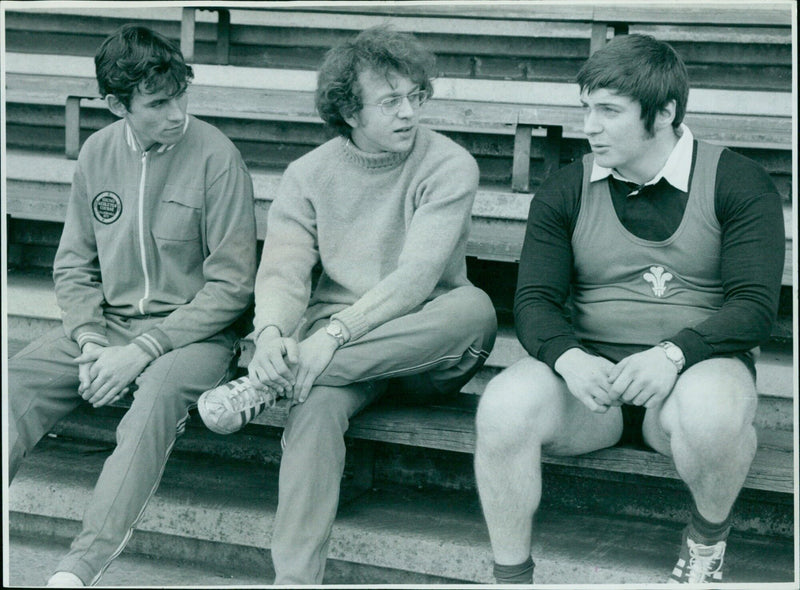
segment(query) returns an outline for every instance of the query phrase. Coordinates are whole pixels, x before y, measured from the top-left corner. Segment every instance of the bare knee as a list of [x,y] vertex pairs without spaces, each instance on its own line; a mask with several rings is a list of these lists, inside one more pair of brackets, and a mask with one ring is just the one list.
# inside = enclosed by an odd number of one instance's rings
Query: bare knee
[[484,449],[500,451],[509,450],[522,444],[541,443],[541,438],[546,428],[547,418],[554,415],[555,397],[552,392],[552,384],[556,380],[548,366],[533,359],[525,359],[501,373],[489,382],[481,398],[476,417],[476,427],[478,444]]
[[661,415],[662,426],[668,434],[682,436],[695,445],[705,447],[713,447],[732,444],[751,432],[757,403],[757,394],[751,378],[742,365],[741,370],[723,371],[711,366],[702,368],[706,371],[689,372],[679,381],[667,402]]

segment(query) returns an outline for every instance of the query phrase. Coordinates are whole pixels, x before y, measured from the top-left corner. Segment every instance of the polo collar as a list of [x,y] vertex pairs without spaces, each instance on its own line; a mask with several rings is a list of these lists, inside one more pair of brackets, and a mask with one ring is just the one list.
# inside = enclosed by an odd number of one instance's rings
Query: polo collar
[[[693,135],[690,130],[685,124],[681,124],[679,128],[680,136],[669,157],[660,171],[653,178],[641,186],[655,185],[663,178],[674,187],[683,192],[688,192],[688,188],[693,156]],[[607,178],[609,176],[628,183],[633,182],[620,175],[616,170],[601,166],[594,160],[589,181],[594,182]]]
[[[140,144],[138,138],[127,120],[125,120],[125,139],[127,144],[130,148],[138,153],[144,152],[145,150]],[[185,117],[183,132],[177,142],[170,144],[155,144],[151,150],[160,153],[172,150],[180,141],[184,136],[188,127],[190,119],[188,113]]]

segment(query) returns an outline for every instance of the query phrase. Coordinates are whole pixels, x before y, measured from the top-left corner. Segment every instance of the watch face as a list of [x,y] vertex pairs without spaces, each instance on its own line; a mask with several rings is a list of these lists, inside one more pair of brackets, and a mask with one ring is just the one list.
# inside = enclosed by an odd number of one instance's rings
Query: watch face
[[340,346],[344,344],[344,335],[342,327],[338,324],[330,323],[326,327],[326,331],[328,334],[336,339]]

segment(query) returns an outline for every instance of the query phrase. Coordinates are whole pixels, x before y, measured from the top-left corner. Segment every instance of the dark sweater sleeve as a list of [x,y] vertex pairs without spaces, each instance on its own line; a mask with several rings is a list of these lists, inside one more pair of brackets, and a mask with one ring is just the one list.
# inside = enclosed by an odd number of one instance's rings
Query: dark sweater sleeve
[[761,166],[741,155],[726,149],[721,155],[718,168],[715,192],[715,210],[722,229],[721,272],[724,294],[724,305],[706,320],[695,326],[681,330],[671,340],[683,350],[688,367],[715,354],[742,352],[759,345],[769,338],[778,307],[785,252],[785,239],[781,197],[768,174]]
[[519,340],[530,355],[546,363],[552,368],[560,355],[570,348],[581,347],[568,318],[565,305],[569,294],[573,264],[571,239],[579,209],[583,170],[582,162],[578,161],[554,173],[545,180],[531,201],[525,237],[520,260],[517,287],[514,306],[515,326]]

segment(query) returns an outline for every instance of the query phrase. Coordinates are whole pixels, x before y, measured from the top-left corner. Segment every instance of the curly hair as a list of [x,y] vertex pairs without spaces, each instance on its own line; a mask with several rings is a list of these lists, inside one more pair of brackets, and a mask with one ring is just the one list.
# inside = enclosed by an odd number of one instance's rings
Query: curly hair
[[131,100],[135,90],[140,89],[148,93],[155,93],[164,90],[171,96],[175,96],[183,92],[193,78],[193,69],[185,63],[181,52],[172,42],[158,33],[146,27],[133,24],[124,24],[103,41],[94,58],[97,82],[101,96],[114,95],[126,108],[130,108]]
[[363,107],[358,77],[361,72],[370,71],[383,75],[396,74],[406,77],[431,95],[433,91],[432,80],[435,70],[435,57],[412,35],[395,31],[387,25],[380,25],[366,29],[350,40],[328,51],[318,73],[315,103],[317,111],[327,126],[340,135],[349,136],[352,127],[344,120],[359,112]]
[[652,136],[656,114],[672,100],[676,102],[675,116],[672,125],[676,130],[684,120],[689,91],[688,74],[684,63],[671,46],[648,35],[631,34],[616,36],[604,47],[593,54],[582,67],[577,76],[577,81],[582,91],[590,92],[602,88],[613,90],[638,102],[641,107],[641,116],[646,132]]

